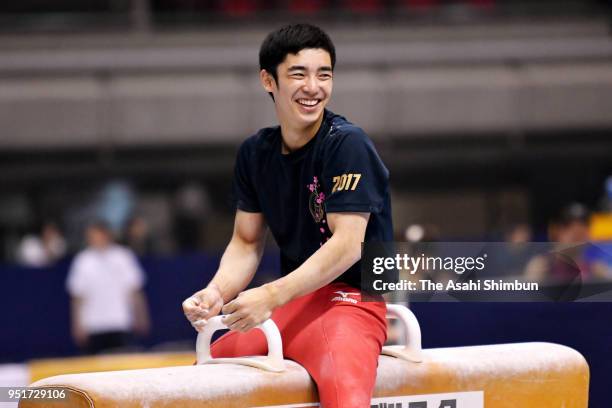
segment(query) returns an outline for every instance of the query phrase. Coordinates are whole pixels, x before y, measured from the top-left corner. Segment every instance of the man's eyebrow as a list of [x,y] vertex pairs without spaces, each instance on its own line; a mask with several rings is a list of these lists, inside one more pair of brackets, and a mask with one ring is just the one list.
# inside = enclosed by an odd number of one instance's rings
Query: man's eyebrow
[[[293,71],[305,71],[308,69],[304,66],[298,65],[293,65],[288,68],[288,72]],[[326,72],[331,72],[333,71],[331,67],[332,66],[323,66],[318,69],[319,72],[323,71]]]

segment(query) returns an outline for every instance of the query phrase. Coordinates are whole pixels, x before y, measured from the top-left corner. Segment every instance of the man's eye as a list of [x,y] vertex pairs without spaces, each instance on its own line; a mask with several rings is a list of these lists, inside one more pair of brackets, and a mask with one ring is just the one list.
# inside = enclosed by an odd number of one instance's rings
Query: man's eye
[[304,74],[300,73],[295,73],[290,75],[292,76],[290,77],[295,78],[300,78],[298,79],[304,78]]
[[330,74],[321,74],[320,76],[319,74],[319,79],[323,80],[327,80],[332,78],[332,75]]

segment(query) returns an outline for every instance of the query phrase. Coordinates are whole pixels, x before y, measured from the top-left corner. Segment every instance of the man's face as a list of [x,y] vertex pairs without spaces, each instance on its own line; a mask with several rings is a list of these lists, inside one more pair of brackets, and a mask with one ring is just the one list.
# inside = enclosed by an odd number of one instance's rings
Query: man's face
[[573,221],[561,227],[559,231],[558,241],[565,243],[571,243],[584,242],[589,240],[589,227],[588,223],[581,221]]
[[315,123],[321,116],[331,96],[333,84],[331,58],[327,51],[318,49],[304,49],[296,54],[288,54],[285,59],[277,68],[278,82],[277,84],[270,75],[262,70],[262,82],[266,91],[273,92],[277,114],[281,122],[287,122],[298,128],[307,127]]
[[92,226],[87,229],[87,239],[88,245],[94,248],[98,249],[102,249],[108,246],[111,241],[110,232],[106,231],[103,229],[93,226]]

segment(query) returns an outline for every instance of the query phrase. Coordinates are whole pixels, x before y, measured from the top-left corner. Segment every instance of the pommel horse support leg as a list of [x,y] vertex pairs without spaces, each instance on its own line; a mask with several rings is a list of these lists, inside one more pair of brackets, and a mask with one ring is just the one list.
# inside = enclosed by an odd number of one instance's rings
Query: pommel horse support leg
[[[583,356],[571,348],[551,343],[525,343],[421,350],[420,328],[415,317],[406,307],[388,304],[388,317],[397,318],[407,327],[405,345],[385,347],[379,361],[373,407],[420,408],[587,408],[588,402],[589,368]],[[127,408],[264,407],[305,407],[318,406],[316,388],[305,369],[291,360],[283,360],[281,339],[275,324],[271,320],[258,327],[267,335],[269,355],[234,359],[211,359],[210,342],[213,332],[223,327],[220,316],[212,319],[198,337],[197,346],[198,365],[56,376],[37,381],[31,386],[49,388],[66,387],[67,400],[38,402],[25,400],[20,402],[20,408],[65,408],[70,407]]]

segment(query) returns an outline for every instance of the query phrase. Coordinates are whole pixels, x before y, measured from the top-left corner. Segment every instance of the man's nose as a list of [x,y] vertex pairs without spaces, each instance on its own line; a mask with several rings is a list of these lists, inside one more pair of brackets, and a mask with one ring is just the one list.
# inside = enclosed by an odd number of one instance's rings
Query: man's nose
[[305,82],[303,88],[305,92],[313,94],[317,92],[318,88],[318,82],[316,77],[314,76],[310,76],[306,77]]

